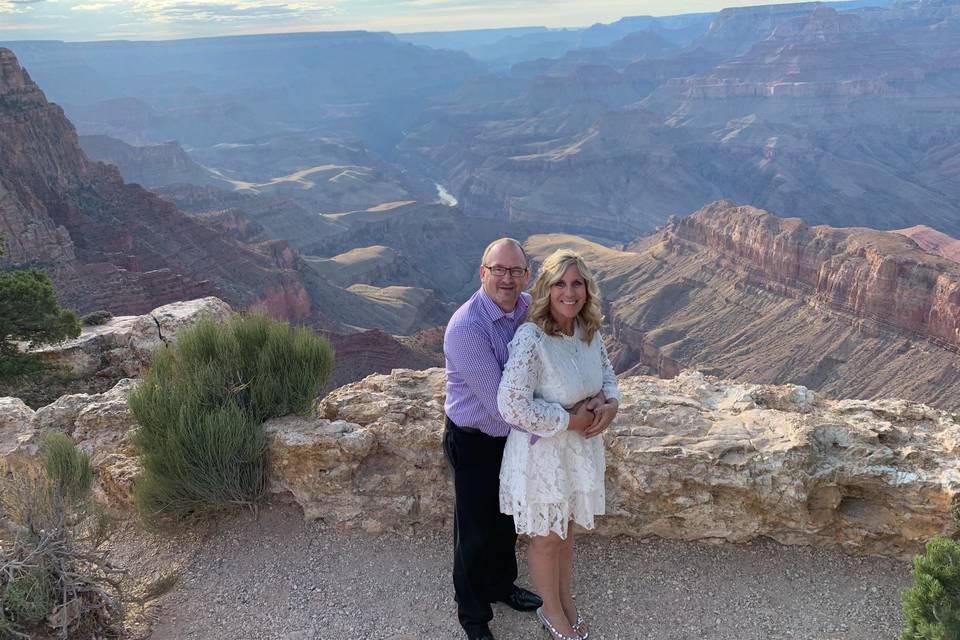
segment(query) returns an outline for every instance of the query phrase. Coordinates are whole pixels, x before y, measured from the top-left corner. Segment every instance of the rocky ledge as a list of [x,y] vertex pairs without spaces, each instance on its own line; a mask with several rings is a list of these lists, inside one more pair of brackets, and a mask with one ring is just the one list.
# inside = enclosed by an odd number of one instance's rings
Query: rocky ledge
[[112,318],[102,325],[83,328],[80,336],[75,339],[40,348],[35,351],[47,362],[67,367],[73,376],[91,376],[121,378],[138,376],[149,365],[154,349],[164,343],[173,344],[180,329],[194,325],[204,316],[221,323],[234,314],[228,304],[216,297],[211,296],[193,300],[170,303],[159,307],[146,314],[138,316],[120,316]]
[[[960,479],[958,416],[907,401],[826,401],[803,387],[739,384],[685,371],[672,380],[633,376],[620,381],[625,398],[618,418],[605,435],[607,456],[607,515],[599,520],[598,534],[655,535],[679,539],[740,542],[766,536],[782,543],[834,546],[851,552],[905,557],[917,551],[929,537],[954,531],[952,515]],[[292,495],[307,516],[334,526],[409,533],[450,527],[453,486],[441,450],[444,374],[440,368],[422,371],[394,370],[338,389],[316,403],[314,417],[287,417],[267,422],[270,490]],[[125,380],[107,394],[66,396],[35,412],[13,398],[0,399],[0,440],[7,455],[31,454],[42,429],[64,430],[92,454],[101,488],[118,504],[127,504],[137,465],[127,435],[135,425],[124,401],[133,384]]]

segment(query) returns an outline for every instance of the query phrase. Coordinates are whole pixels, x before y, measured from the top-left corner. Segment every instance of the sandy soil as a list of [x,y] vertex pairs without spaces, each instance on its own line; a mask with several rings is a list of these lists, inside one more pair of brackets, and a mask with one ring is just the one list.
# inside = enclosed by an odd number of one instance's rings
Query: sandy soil
[[[406,640],[464,638],[456,621],[450,573],[451,536],[435,534],[415,538],[326,529],[316,523],[305,523],[295,506],[275,505],[263,508],[257,516],[241,515],[203,543],[173,590],[162,598],[152,639],[305,640],[315,638]],[[721,640],[895,640],[902,624],[899,592],[910,583],[910,564],[883,558],[852,557],[836,551],[784,546],[766,541],[743,545],[713,545],[665,540],[584,536],[577,541],[577,597],[593,626],[592,638],[678,640],[697,638]],[[498,640],[547,638],[533,617],[496,604],[492,629]],[[522,562],[520,583],[528,584]]]

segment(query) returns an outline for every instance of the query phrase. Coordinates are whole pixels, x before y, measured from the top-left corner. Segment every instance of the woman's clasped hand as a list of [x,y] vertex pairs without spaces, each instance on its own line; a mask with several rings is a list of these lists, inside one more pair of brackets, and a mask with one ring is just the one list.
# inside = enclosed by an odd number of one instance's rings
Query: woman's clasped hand
[[610,424],[616,416],[619,407],[619,403],[616,398],[604,399],[602,393],[597,396],[582,400],[569,409],[571,417],[568,429],[572,431],[579,431],[584,438],[591,438],[601,434]]

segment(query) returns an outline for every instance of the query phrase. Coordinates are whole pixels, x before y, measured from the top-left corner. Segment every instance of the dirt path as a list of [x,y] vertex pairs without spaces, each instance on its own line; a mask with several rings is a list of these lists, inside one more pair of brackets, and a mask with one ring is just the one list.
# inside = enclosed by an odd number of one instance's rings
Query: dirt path
[[[326,530],[315,523],[304,523],[296,507],[274,506],[263,509],[257,518],[244,516],[207,541],[174,590],[164,598],[152,639],[308,640],[315,638],[351,640],[464,639],[456,620],[449,569],[451,553],[450,535],[415,538]],[[599,640],[688,640],[692,639],[729,640],[896,640],[901,624],[899,592],[909,584],[910,564],[887,559],[851,557],[838,552],[781,546],[771,542],[719,546],[654,539],[582,537],[577,543],[578,599],[593,622],[592,638]],[[492,629],[498,640],[547,638],[530,614],[520,614],[497,604]]]

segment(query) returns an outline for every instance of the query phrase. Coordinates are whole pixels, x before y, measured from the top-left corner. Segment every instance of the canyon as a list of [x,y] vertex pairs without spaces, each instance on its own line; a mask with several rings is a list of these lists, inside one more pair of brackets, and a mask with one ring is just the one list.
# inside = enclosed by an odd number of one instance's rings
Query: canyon
[[610,354],[618,371],[673,376],[687,367],[733,379],[779,384],[794,382],[834,397],[879,398],[896,395],[956,410],[960,379],[955,357],[960,346],[960,264],[928,252],[901,234],[860,228],[839,229],[776,216],[762,210],[719,201],[681,219],[671,220],[660,232],[616,250],[572,236],[559,234],[532,236],[526,248],[538,261],[559,247],[575,247],[597,272],[610,330]]
[[[63,303],[79,312],[107,309],[119,315],[141,314],[175,300],[218,294],[237,310],[258,309],[317,328],[357,358],[366,346],[385,363],[408,357],[420,367],[439,363],[439,326],[477,286],[477,258],[488,241],[506,234],[524,241],[535,260],[559,245],[578,247],[601,273],[610,346],[619,371],[673,376],[686,368],[752,382],[796,383],[835,397],[900,395],[946,408],[955,408],[957,330],[956,266],[949,260],[956,220],[954,117],[956,6],[938,2],[796,4],[743,8],[670,19],[636,17],[569,33],[554,58],[507,60],[521,40],[540,47],[543,32],[477,33],[464,40],[480,58],[424,46],[442,41],[431,35],[313,34],[235,38],[190,44],[211,55],[191,73],[176,79],[183,58],[161,60],[138,44],[15,43],[77,122],[81,136],[6,50],[0,110],[6,153],[0,165],[0,233],[8,239],[4,268],[42,267],[50,272]],[[342,70],[316,69],[318,86],[284,106],[257,93],[235,93],[250,80],[215,74],[217,64],[256,45],[283,58],[299,48],[343,62]],[[118,48],[171,75],[156,87],[105,65]],[[398,75],[375,87],[344,78],[385,58]],[[207,82],[206,107],[174,100],[187,80]],[[81,54],[82,73],[66,78],[63,60]],[[502,36],[513,38],[500,56],[479,53]],[[436,202],[437,183],[457,197],[456,207]],[[232,114],[216,130],[207,126],[219,107]],[[249,97],[247,110],[234,108],[238,94]],[[400,111],[386,123],[388,102]],[[177,51],[177,43],[164,43],[157,51]]]
[[[40,268],[47,271],[57,291],[61,304],[81,314],[102,309],[118,315],[142,314],[165,303],[216,294],[237,308],[260,311],[321,330],[345,332],[374,328],[407,335],[439,324],[449,309],[428,290],[408,287],[352,289],[330,284],[288,242],[268,233],[278,225],[288,224],[305,210],[281,199],[256,200],[252,211],[234,209],[232,216],[217,208],[190,216],[138,184],[126,184],[114,166],[89,160],[79,145],[78,136],[60,107],[50,102],[9,50],[0,49],[0,192],[0,234],[5,240],[4,269]],[[184,159],[169,146],[164,157]],[[329,222],[330,227],[348,231],[350,226]],[[266,218],[262,233],[256,226],[258,217]],[[197,199],[193,192],[201,187],[189,187],[186,197]],[[280,222],[270,215],[280,209]]]

